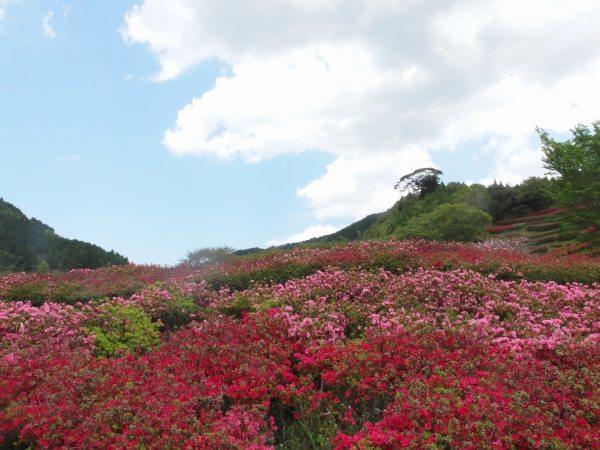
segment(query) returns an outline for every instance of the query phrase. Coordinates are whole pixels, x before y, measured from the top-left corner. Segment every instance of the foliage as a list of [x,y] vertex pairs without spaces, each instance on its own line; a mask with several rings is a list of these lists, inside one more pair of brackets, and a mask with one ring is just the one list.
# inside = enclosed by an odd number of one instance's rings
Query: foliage
[[187,256],[183,261],[183,263],[191,266],[196,267],[207,264],[224,262],[230,259],[234,255],[235,250],[229,247],[213,247],[209,248],[203,248],[188,252]]
[[104,267],[99,269],[74,269],[67,272],[46,274],[36,273],[12,273],[0,278],[0,299],[11,301],[30,301],[36,306],[48,300],[72,304],[116,296],[125,297],[130,296],[149,284],[166,279],[176,274],[179,269],[156,266],[121,265]]
[[[122,266],[88,270],[75,270],[62,274],[35,274],[17,273],[0,276],[0,301],[30,301],[36,306],[48,301],[71,304],[107,297],[142,298],[152,304],[152,320],[161,320],[162,311],[169,308],[173,298],[192,298],[195,304],[201,307],[206,304],[206,289],[244,290],[257,283],[283,283],[290,279],[304,277],[331,266],[345,268],[362,267],[375,272],[382,268],[395,272],[425,267],[447,270],[465,268],[510,279],[521,278],[532,280],[566,282],[578,281],[592,283],[600,279],[600,265],[597,259],[581,256],[558,257],[554,256],[533,256],[522,252],[505,250],[489,251],[485,248],[463,244],[388,240],[383,242],[373,241],[331,245],[327,248],[296,248],[290,251],[275,251],[248,258],[234,260],[218,266],[186,267],[169,268],[154,266]],[[156,287],[144,288],[158,282],[165,282],[172,279],[181,279],[201,282],[206,286],[202,289],[194,287],[181,293]],[[190,312],[182,321],[189,321],[194,313]]]
[[[489,246],[482,250],[467,245],[418,242],[355,243],[326,249],[300,249],[216,266],[214,270],[284,269],[290,261],[336,266],[282,283],[255,284],[243,291],[211,290],[206,280],[194,280],[207,274],[207,267],[177,274],[162,283],[149,285],[128,299],[111,299],[99,304],[67,306],[50,301],[39,307],[19,302],[0,302],[0,432],[6,448],[237,448],[260,449],[287,448],[388,449],[401,448],[597,448],[600,347],[598,323],[600,286],[500,279],[506,269],[498,266],[491,275],[463,269],[440,271],[453,255],[458,264],[482,268],[484,254],[518,268],[517,258],[538,267],[551,261]],[[140,321],[139,311],[145,311],[144,324],[184,298],[200,307],[200,317],[177,329],[166,332],[144,352],[116,353],[109,359],[96,355],[86,327],[93,323],[105,330]],[[400,273],[356,267],[374,265],[387,254],[416,268]],[[555,260],[556,270],[571,270],[573,260]],[[415,269],[425,261],[433,267]],[[597,263],[587,258],[589,268]]]
[[549,192],[556,204],[560,206],[568,207],[567,218],[569,223],[581,229],[591,227],[600,230],[600,122],[594,122],[590,128],[579,124],[572,132],[573,136],[570,140],[562,142],[554,140],[543,130],[538,130],[542,144],[545,167],[560,176],[556,183],[555,188]]
[[93,309],[87,328],[95,338],[95,344],[96,354],[100,356],[114,356],[119,353],[144,352],[157,345],[159,341],[158,325],[152,322],[142,308],[136,306],[111,303],[105,303]]
[[480,184],[471,184],[473,185],[467,186],[456,193],[453,197],[452,203],[465,204],[477,209],[482,210],[489,213],[492,207],[491,206],[492,198],[486,187]]
[[428,194],[433,192],[440,186],[439,176],[442,175],[442,171],[434,168],[421,168],[401,177],[394,187],[396,189],[403,193],[410,195],[415,195],[419,197],[423,197]]
[[[548,196],[548,192],[554,188],[554,181],[547,178],[531,177],[519,185],[511,186],[495,183],[487,187],[478,184],[468,185],[461,183],[440,184],[436,190],[423,197],[411,196],[403,197],[391,208],[387,211],[378,215],[367,227],[361,227],[355,238],[347,235],[345,239],[382,239],[394,236],[404,236],[402,229],[411,220],[423,214],[431,213],[437,206],[444,204],[465,204],[481,210],[489,214],[493,220],[498,221],[533,213],[551,205],[552,201]],[[321,242],[329,242],[336,234],[315,240]],[[358,222],[347,227],[351,229],[361,223]]]
[[36,272],[45,273],[49,272],[50,270],[48,263],[46,261],[42,260],[37,265],[35,270]]
[[513,216],[512,211],[518,200],[518,193],[516,188],[494,181],[488,188],[491,199],[490,207],[488,211],[494,220],[502,220]]
[[308,242],[320,243],[339,242],[349,241],[361,239],[366,231],[370,229],[378,220],[382,215],[379,213],[375,213],[367,216],[360,220],[329,235],[322,237],[309,240]]
[[126,258],[112,251],[108,252],[95,245],[76,240],[65,239],[55,234],[54,230],[35,218],[29,219],[16,207],[0,198],[0,270],[46,271],[46,268],[53,270],[66,270],[74,268],[96,268],[108,265],[124,264],[128,262]]
[[422,198],[414,196],[407,196],[402,198],[389,210],[379,216],[377,221],[361,235],[361,239],[382,239],[397,234],[399,228],[406,226],[409,220],[417,216],[433,211],[437,206],[447,203],[452,203],[455,195],[467,187],[463,184],[459,183],[450,183],[446,185],[441,184],[434,192],[429,194]]
[[556,188],[556,180],[545,177],[529,177],[520,184],[516,186],[517,197],[516,204],[512,209],[511,213],[521,215],[537,211],[541,211],[551,207],[555,204],[552,198],[551,194]]
[[443,204],[435,208],[432,212],[420,215],[410,220],[405,228],[401,229],[400,236],[405,237],[422,238],[443,241],[472,242],[485,236],[485,228],[491,221],[491,217],[486,213],[480,210],[464,204]]
[[205,296],[205,289],[204,284],[198,285],[181,285],[165,287],[165,283],[159,282],[153,285],[143,289],[129,298],[127,302],[140,307],[148,314],[151,319],[159,323],[162,331],[173,331],[178,329],[192,321],[200,309],[199,304]]

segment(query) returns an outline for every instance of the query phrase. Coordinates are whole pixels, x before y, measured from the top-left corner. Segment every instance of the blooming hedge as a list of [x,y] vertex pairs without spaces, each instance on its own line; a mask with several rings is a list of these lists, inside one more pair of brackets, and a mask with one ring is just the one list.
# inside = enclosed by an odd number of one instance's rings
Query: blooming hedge
[[[600,448],[600,286],[597,282],[598,260],[537,258],[500,248],[412,242],[376,242],[321,249],[303,249],[199,269],[135,268],[109,269],[52,276],[10,275],[0,283],[0,293],[17,292],[19,285],[41,282],[44,302],[17,301],[10,295],[0,302],[0,432],[3,448],[193,448],[204,449],[329,448],[342,449],[451,448],[530,449]],[[80,303],[51,295],[74,283],[92,295]],[[109,280],[122,277],[111,290]],[[547,278],[560,273],[559,282]]]
[[485,274],[492,274],[505,279],[525,279],[534,281],[579,282],[590,284],[600,280],[600,259],[579,255],[560,256],[554,255],[533,255],[511,248],[515,246],[476,245],[427,241],[377,241],[357,242],[333,245],[327,248],[296,248],[290,251],[271,251],[257,256],[241,257],[225,263],[194,268],[186,266],[169,267],[153,266],[116,266],[97,269],[79,269],[59,274],[14,273],[0,276],[0,300],[17,301],[29,301],[35,306],[47,301],[72,304],[114,296],[129,297],[152,283],[181,279],[198,282],[204,279],[213,288],[227,287],[238,290],[247,288],[256,282],[281,283],[293,278],[303,277],[326,267],[378,269],[382,268],[394,272],[401,272],[422,267],[443,270],[465,268]]

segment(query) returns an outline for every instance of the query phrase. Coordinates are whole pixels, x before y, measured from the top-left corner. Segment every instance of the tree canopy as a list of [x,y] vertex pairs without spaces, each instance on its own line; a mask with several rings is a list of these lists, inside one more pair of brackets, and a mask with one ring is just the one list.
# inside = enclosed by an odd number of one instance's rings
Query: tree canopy
[[442,241],[449,241],[472,242],[486,235],[485,227],[491,223],[491,217],[485,212],[466,204],[460,204],[444,204],[437,206],[434,210],[429,213],[422,214],[411,219],[406,226],[400,230],[400,237],[403,238],[409,237],[420,238]]
[[206,264],[223,262],[233,257],[235,250],[229,247],[209,247],[198,249],[188,252],[186,257],[181,263],[187,264],[193,267],[197,267]]
[[592,124],[591,127],[579,125],[572,130],[573,137],[563,142],[553,140],[545,130],[537,129],[541,139],[545,167],[553,173],[559,176],[553,189],[548,192],[558,206],[563,206],[568,208],[566,216],[567,222],[580,228],[594,228],[597,232],[600,228],[600,121]]
[[439,177],[443,172],[434,168],[421,168],[401,177],[394,187],[402,193],[410,194],[422,197],[436,190],[440,184]]
[[107,265],[128,264],[128,259],[113,251],[106,251],[98,246],[77,240],[64,238],[56,234],[53,229],[35,218],[29,218],[16,207],[0,198],[0,271],[31,271],[66,270],[76,268],[96,268]]

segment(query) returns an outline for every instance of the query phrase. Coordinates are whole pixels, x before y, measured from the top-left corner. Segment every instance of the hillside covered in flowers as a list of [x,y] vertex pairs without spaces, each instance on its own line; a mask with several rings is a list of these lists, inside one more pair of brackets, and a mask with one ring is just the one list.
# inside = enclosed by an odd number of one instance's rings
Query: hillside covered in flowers
[[225,449],[421,449],[600,449],[600,259],[586,256],[531,255],[490,243],[474,245],[395,240],[384,242],[364,242],[272,252],[199,267],[117,266],[55,274],[10,273],[0,278],[0,431],[2,448]]

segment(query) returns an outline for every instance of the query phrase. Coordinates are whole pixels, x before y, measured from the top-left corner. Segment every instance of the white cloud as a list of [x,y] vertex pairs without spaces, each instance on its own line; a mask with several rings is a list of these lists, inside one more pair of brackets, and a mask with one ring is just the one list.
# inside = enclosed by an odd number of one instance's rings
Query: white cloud
[[80,160],[80,155],[78,154],[62,154],[58,156],[58,160],[64,162],[76,162]]
[[49,38],[53,38],[56,37],[56,33],[54,29],[51,24],[52,19],[53,20],[54,16],[54,12],[52,11],[48,11],[45,15],[42,20],[42,30],[45,36]]
[[326,173],[321,177],[298,190],[298,196],[307,200],[313,211],[316,218],[320,220],[336,218],[359,219],[371,213],[385,210],[399,198],[399,193],[393,187],[401,175],[420,167],[433,165],[426,152],[422,152],[415,148],[410,148],[399,152],[385,153],[364,157],[349,157],[341,156],[327,166]]
[[329,225],[318,224],[320,225],[313,225],[308,227],[303,231],[299,233],[295,234],[283,239],[275,239],[268,241],[266,245],[269,247],[272,246],[277,246],[289,243],[293,243],[302,242],[312,238],[319,237],[330,234],[336,232],[339,228]]
[[7,7],[9,3],[12,0],[0,0],[0,21],[5,19],[7,16]]
[[175,124],[165,132],[163,144],[175,154],[213,155],[222,158],[240,157],[252,163],[278,155],[317,149],[336,157],[323,176],[298,190],[298,195],[307,200],[316,218],[354,218],[388,206],[397,198],[391,188],[395,179],[416,166],[430,165],[437,152],[458,151],[465,145],[484,141],[483,151],[494,160],[492,172],[481,174],[481,180],[495,178],[514,181],[542,171],[535,126],[563,132],[579,122],[588,123],[599,118],[600,90],[596,87],[600,74],[600,5],[597,0],[498,0],[483,2],[472,0],[373,1],[361,0],[251,0],[244,2],[220,0],[146,0],[128,11],[122,33],[127,42],[147,45],[156,56],[160,69],[155,80],[166,81],[206,60],[217,59],[229,67],[228,75],[218,78],[215,86],[180,109]]

